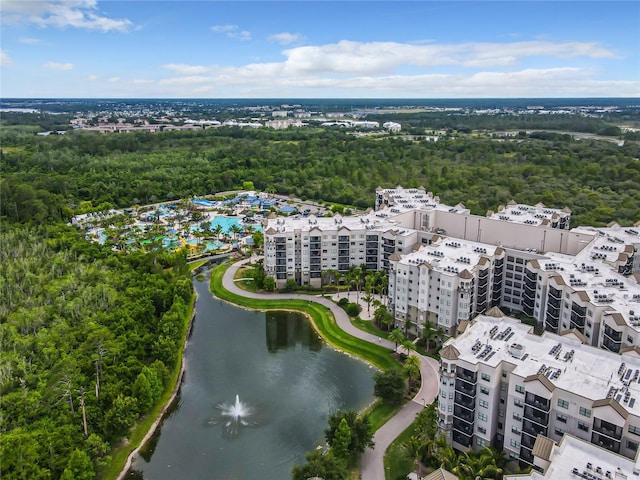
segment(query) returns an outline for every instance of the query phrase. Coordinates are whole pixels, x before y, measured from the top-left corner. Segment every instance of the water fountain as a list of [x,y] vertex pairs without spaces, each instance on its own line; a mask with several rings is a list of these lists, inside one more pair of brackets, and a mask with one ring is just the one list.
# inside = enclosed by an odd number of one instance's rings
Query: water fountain
[[224,421],[224,426],[226,433],[233,435],[237,434],[240,427],[243,426],[251,426],[254,424],[247,419],[253,414],[253,410],[244,403],[240,401],[239,397],[236,393],[235,403],[230,405],[226,403],[221,403],[216,407],[221,410],[221,415]]

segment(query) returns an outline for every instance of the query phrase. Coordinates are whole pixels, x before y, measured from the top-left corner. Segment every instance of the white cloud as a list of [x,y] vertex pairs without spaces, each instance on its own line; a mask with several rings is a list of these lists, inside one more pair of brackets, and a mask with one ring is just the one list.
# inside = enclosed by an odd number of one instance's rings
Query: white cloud
[[582,42],[571,42],[557,43],[541,41],[498,43],[429,44],[425,45],[388,42],[363,42],[341,41],[337,43],[318,46],[303,46],[285,50],[287,70],[294,72],[328,72],[346,74],[381,74],[390,73],[400,66],[412,66],[426,68],[447,65],[453,65],[471,68],[503,67],[511,66],[528,57],[553,57],[567,59],[581,56],[595,58],[617,58],[614,53],[594,43]]
[[[604,70],[598,62],[620,59],[615,53],[594,42],[555,42],[544,40],[496,43],[469,43],[451,44],[342,41],[327,45],[291,47],[282,52],[284,59],[279,62],[255,62],[239,66],[168,64],[162,66],[172,74],[157,84],[189,97],[196,88],[216,88],[216,94],[224,91],[246,95],[281,96],[283,91],[302,96],[336,96],[433,96],[446,97],[529,96],[536,97],[565,96],[637,96],[640,92],[640,81],[614,82],[597,79],[598,73]],[[240,30],[236,25],[218,25],[211,30],[227,34]],[[278,34],[281,41],[293,40],[293,34]],[[528,68],[527,60],[535,56],[536,68]],[[441,73],[449,66],[454,73]]]
[[225,24],[227,25],[215,25],[210,28],[213,32],[220,33],[224,33],[227,37],[240,40],[245,41],[251,40],[251,33],[246,30],[240,30],[240,27],[237,25]]
[[116,83],[121,81],[120,77],[111,77],[106,80],[106,81],[110,83]]
[[46,68],[57,70],[64,71],[72,70],[75,66],[71,63],[47,62],[46,63],[42,65]]
[[29,1],[21,0],[4,0],[0,5],[0,10],[3,15],[3,22],[10,23],[34,23],[44,27],[51,26],[59,28],[69,27],[106,32],[114,30],[123,32],[129,30],[133,25],[129,19],[116,19],[101,15],[97,7],[97,0],[52,0],[48,1],[34,0]]
[[208,71],[208,68],[204,66],[191,65],[183,64],[166,64],[161,67],[170,70],[179,75],[191,75],[204,73]]
[[12,60],[9,56],[4,50],[0,50],[0,67],[5,67],[11,65],[12,65],[13,61]]
[[274,42],[284,45],[289,45],[301,41],[303,37],[300,33],[281,32],[281,33],[274,34],[268,37],[268,40]]
[[20,39],[19,37],[19,42],[25,44],[29,45],[33,45],[41,42],[40,41],[40,40],[36,38],[28,37],[21,37]]
[[89,75],[86,79],[87,81],[94,82],[98,81],[102,78],[100,76],[94,75]]

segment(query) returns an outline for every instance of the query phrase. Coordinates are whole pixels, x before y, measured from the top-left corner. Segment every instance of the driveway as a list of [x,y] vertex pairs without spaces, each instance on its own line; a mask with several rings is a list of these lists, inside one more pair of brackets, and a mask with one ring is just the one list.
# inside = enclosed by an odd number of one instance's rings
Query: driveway
[[[421,360],[421,388],[412,400],[405,405],[400,411],[379,429],[374,436],[375,446],[366,450],[361,459],[361,479],[366,480],[385,480],[385,475],[383,461],[384,453],[393,440],[412,423],[418,413],[427,405],[433,402],[438,394],[439,386],[439,363],[435,359],[411,352]],[[234,281],[235,274],[241,266],[257,259],[253,257],[235,263],[228,268],[222,280],[223,287],[231,292],[245,297],[257,299],[298,299],[316,302],[325,306],[333,313],[337,324],[343,331],[357,338],[381,345],[391,350],[395,349],[395,344],[388,340],[363,331],[352,325],[346,312],[333,301],[326,297],[301,294],[286,294],[276,293],[268,294],[248,292],[237,286]]]

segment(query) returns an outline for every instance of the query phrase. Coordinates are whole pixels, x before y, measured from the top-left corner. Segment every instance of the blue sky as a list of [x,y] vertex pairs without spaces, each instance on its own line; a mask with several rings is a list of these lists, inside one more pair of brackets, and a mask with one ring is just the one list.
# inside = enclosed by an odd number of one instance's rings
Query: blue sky
[[640,97],[640,1],[534,1],[463,2],[447,1],[304,1],[237,1],[71,0],[65,1],[1,0],[0,95],[5,97],[186,98],[453,98],[532,97]]

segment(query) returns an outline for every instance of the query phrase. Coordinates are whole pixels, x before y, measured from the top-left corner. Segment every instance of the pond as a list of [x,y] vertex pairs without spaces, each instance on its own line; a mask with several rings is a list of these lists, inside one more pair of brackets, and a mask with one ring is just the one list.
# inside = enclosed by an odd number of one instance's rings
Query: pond
[[302,315],[284,312],[269,313],[248,311],[227,304],[213,297],[208,290],[208,282],[196,280],[194,284],[198,293],[197,312],[185,357],[186,371],[178,401],[142,454],[137,456],[128,477],[148,480],[199,479],[242,480],[246,479],[281,480],[289,478],[293,464],[304,464],[304,453],[322,444],[328,416],[339,409],[361,409],[373,401],[373,369],[363,362],[335,350],[325,344]]

